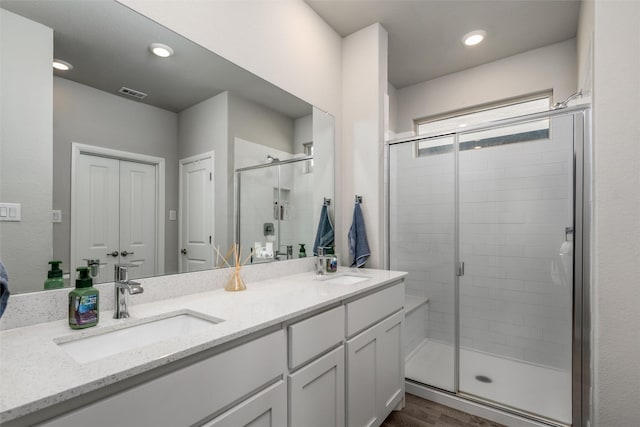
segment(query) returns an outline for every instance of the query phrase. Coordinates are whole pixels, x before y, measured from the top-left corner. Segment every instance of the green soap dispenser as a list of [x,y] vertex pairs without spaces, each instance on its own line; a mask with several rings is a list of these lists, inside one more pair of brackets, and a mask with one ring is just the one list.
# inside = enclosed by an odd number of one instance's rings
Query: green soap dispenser
[[51,265],[50,270],[47,274],[48,278],[44,281],[44,289],[47,290],[63,288],[64,286],[63,276],[63,272],[60,268],[61,261],[50,261],[49,264]]
[[98,324],[99,316],[99,291],[92,287],[92,279],[89,274],[89,269],[86,267],[78,267],[79,276],[76,280],[76,288],[69,293],[69,326],[73,329],[80,329],[94,326]]

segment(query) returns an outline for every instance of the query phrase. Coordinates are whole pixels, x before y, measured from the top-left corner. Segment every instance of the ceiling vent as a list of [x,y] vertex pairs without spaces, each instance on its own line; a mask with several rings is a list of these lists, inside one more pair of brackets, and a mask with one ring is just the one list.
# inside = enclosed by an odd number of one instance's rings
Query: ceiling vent
[[125,95],[133,97],[139,99],[143,99],[147,97],[147,94],[142,92],[131,89],[126,87],[121,87],[118,92]]

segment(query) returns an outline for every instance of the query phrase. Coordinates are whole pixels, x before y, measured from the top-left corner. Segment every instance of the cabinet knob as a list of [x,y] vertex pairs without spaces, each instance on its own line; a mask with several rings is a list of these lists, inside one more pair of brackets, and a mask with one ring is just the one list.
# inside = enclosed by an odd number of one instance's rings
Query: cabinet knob
[[119,251],[112,251],[114,252],[107,253],[107,256],[117,257],[119,253],[117,252]]
[[126,257],[128,255],[132,255],[135,253],[133,252],[129,252],[125,250],[126,251],[122,251],[121,253],[121,257],[122,256]]

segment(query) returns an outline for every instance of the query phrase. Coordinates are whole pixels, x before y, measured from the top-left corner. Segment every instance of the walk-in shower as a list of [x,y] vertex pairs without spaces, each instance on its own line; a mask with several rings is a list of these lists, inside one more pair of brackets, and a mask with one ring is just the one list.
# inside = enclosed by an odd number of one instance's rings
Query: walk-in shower
[[409,272],[407,283],[405,354],[407,381],[415,387],[477,402],[555,425],[582,425],[584,368],[588,355],[585,350],[583,319],[588,298],[584,275],[588,210],[585,206],[589,189],[589,160],[585,132],[589,109],[573,107],[562,110],[535,114],[438,135],[417,137],[389,142],[386,148],[388,219],[388,267]]

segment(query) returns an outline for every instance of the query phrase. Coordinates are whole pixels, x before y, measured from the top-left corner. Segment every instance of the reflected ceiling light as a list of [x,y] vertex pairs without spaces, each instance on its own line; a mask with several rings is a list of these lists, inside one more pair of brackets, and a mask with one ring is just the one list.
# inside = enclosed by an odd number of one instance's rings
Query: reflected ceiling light
[[174,52],[172,48],[166,45],[159,43],[154,43],[150,44],[149,49],[154,55],[164,58],[172,56]]
[[475,151],[476,150],[483,148],[482,147],[482,146],[475,146],[473,147]]
[[460,128],[466,127],[468,125],[466,124],[462,123],[458,125]]
[[73,69],[73,65],[68,62],[58,59],[54,59],[52,64],[53,68],[54,68],[61,71],[67,71]]
[[487,34],[486,31],[482,30],[475,30],[464,35],[462,39],[463,43],[467,46],[474,46],[478,44],[483,41]]

